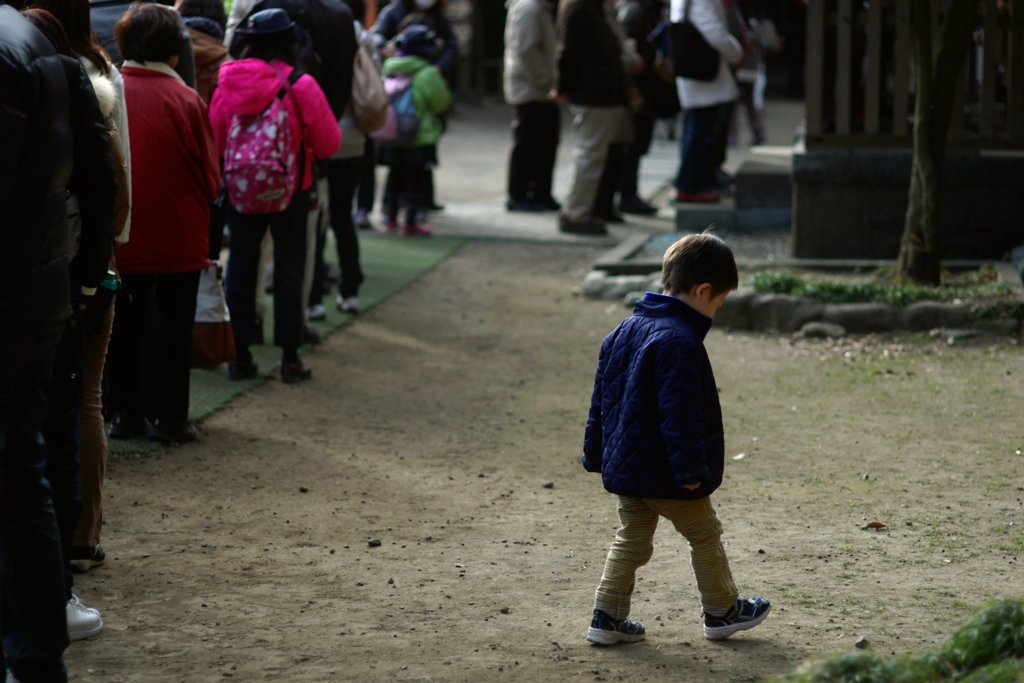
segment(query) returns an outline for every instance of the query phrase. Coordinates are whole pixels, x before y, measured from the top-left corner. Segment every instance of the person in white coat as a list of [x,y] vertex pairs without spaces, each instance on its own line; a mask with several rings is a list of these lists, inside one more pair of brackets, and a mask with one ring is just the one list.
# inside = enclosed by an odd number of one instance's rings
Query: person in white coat
[[508,174],[508,198],[506,206],[509,211],[547,211],[561,208],[551,195],[553,173],[560,134],[560,110],[558,104],[548,97],[557,84],[555,71],[556,29],[554,19],[554,3],[549,0],[508,0],[505,36],[503,89],[506,101],[515,107],[515,116],[512,125],[514,143],[511,151]]
[[676,180],[677,201],[711,203],[719,201],[714,175],[724,160],[729,125],[734,103],[740,95],[730,67],[742,62],[746,47],[730,34],[725,9],[721,0],[670,0],[670,22],[681,23],[686,19],[699,31],[707,43],[719,53],[719,63],[716,76],[711,81],[702,81],[690,78],[677,78],[677,86],[684,115],[684,128],[679,169]]

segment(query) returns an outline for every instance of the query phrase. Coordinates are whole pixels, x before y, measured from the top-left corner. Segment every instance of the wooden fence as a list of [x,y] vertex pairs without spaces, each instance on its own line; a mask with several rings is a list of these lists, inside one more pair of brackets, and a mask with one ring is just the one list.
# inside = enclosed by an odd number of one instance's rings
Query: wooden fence
[[[808,0],[807,15],[806,118],[806,145],[809,149],[826,147],[869,148],[911,148],[914,111],[914,62],[911,0]],[[971,44],[966,49],[966,65],[956,82],[939,86],[957,89],[949,137],[948,149],[1024,150],[1024,0],[975,0],[978,8]],[[933,0],[933,18],[948,0]]]

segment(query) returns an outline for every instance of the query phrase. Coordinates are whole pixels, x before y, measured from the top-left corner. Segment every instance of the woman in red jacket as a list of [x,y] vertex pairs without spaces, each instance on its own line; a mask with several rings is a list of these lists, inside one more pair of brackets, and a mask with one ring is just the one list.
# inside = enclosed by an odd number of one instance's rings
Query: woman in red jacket
[[[208,266],[208,233],[211,202],[218,196],[220,177],[215,144],[205,104],[196,92],[185,85],[174,69],[183,40],[182,21],[175,11],[157,4],[133,5],[114,28],[118,48],[126,60],[122,69],[131,138],[133,206],[130,241],[117,247],[116,258],[128,295],[118,295],[109,357],[109,406],[115,413],[110,435],[114,438],[132,438],[144,435],[164,443],[196,441],[196,428],[188,422],[191,346],[200,272]],[[159,349],[153,354],[144,346],[146,311],[153,298],[159,312]],[[144,387],[154,402],[144,404]],[[149,428],[146,417],[156,418]]]
[[[318,83],[310,76],[293,74],[296,55],[294,24],[282,9],[268,9],[253,14],[237,32],[246,35],[246,47],[241,59],[222,66],[210,110],[218,151],[223,159],[231,141],[234,156],[224,161],[228,170],[241,155],[239,139],[250,134],[272,107],[285,111],[293,149],[281,154],[280,165],[287,170],[284,186],[298,177],[272,210],[254,209],[241,201],[251,178],[226,172],[229,203],[227,214],[230,237],[230,255],[227,268],[227,297],[238,357],[229,367],[229,377],[240,380],[255,376],[258,370],[249,349],[255,330],[255,298],[261,242],[269,226],[274,244],[274,343],[282,348],[281,379],[288,384],[311,378],[311,370],[303,364],[296,350],[303,344],[304,324],[303,279],[306,254],[306,225],[309,203],[308,189],[314,184],[313,160],[329,158],[339,147],[341,135],[338,123]],[[270,139],[277,139],[277,131],[268,126],[259,133]]]

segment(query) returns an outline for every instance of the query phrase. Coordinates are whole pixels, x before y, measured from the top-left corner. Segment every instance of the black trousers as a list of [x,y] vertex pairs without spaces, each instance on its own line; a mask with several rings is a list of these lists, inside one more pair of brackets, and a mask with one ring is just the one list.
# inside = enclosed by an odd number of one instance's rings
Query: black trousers
[[638,177],[641,158],[648,153],[653,135],[655,120],[654,116],[644,112],[633,114],[633,120],[634,140],[626,146],[624,158],[622,164],[622,179],[620,189],[620,200],[630,198],[638,195]]
[[274,339],[277,346],[293,351],[303,344],[304,336],[304,316],[305,304],[302,291],[307,253],[306,226],[309,210],[309,192],[296,192],[291,203],[284,211],[271,214],[242,214],[229,205],[227,215],[230,232],[230,255],[227,267],[226,297],[231,316],[232,331],[237,345],[248,347],[255,335],[256,318],[255,300],[262,240],[269,227],[273,238],[274,260]]
[[515,116],[512,123],[513,144],[510,157],[508,176],[508,194],[511,201],[518,202],[547,200],[551,198],[552,179],[560,135],[560,112],[558,104],[545,102],[531,102],[515,106]]
[[340,270],[339,294],[343,297],[356,296],[364,278],[360,263],[359,243],[352,217],[353,194],[359,181],[361,159],[332,159],[328,166],[330,217],[330,224],[335,234],[338,259]]
[[6,658],[0,657],[0,677],[4,677],[8,663],[19,680],[49,683],[67,683],[67,674],[61,657],[69,642],[66,622],[64,564],[50,486],[45,477],[47,449],[40,430],[48,411],[44,388],[50,377],[54,353],[60,334],[56,331],[30,331],[0,334],[0,592],[0,633]]
[[45,474],[52,488],[53,503],[61,539],[61,548],[64,559],[65,599],[71,600],[73,581],[69,559],[74,534],[81,516],[81,496],[79,475],[81,432],[79,417],[84,391],[84,336],[80,316],[73,314],[61,335],[54,357],[51,379],[46,386],[47,414],[41,430],[48,452]]
[[[122,274],[122,281],[127,289],[117,296],[114,323],[110,340],[107,366],[109,404],[112,411],[125,411],[169,421],[184,420],[188,417],[192,336],[200,271],[174,273]],[[146,328],[159,329],[155,353],[148,352]],[[158,326],[147,326],[147,316],[153,302],[153,311],[158,317]]]
[[628,145],[616,143],[609,146],[607,155],[593,209],[591,215],[602,218],[609,218],[615,213],[614,206],[614,198],[620,186],[622,177],[624,164],[627,154]]
[[377,154],[374,140],[368,134],[365,138],[364,153],[360,161],[359,168],[357,208],[371,214],[375,200]]
[[[327,172],[330,214],[329,224],[334,232],[340,271],[339,294],[343,297],[356,296],[364,277],[360,266],[358,238],[352,216],[353,197],[359,181],[361,157],[343,159],[331,159],[327,165]],[[310,306],[321,303],[325,285],[325,271],[323,257],[326,233],[318,233],[314,270],[309,302]]]

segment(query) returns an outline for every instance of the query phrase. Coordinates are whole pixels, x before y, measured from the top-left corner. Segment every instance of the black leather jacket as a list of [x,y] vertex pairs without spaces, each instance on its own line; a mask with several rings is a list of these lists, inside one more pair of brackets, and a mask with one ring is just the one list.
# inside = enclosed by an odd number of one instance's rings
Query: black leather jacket
[[73,139],[69,121],[69,96],[64,66],[49,41],[12,7],[0,6],[0,102],[0,180],[0,334],[46,328],[61,329],[69,317],[68,231],[66,209],[66,186],[72,170]]

